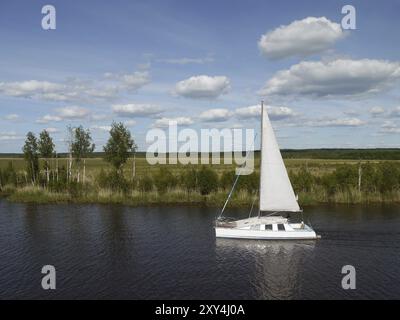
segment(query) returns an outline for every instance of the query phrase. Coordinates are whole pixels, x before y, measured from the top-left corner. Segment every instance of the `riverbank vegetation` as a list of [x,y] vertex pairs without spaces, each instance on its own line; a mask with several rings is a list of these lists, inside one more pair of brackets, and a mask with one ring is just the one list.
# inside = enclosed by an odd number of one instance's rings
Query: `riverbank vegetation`
[[[62,155],[56,154],[53,141],[48,132],[43,131],[37,139],[33,133],[28,133],[23,148],[24,158],[0,158],[0,190],[2,195],[13,201],[39,203],[75,202],[80,203],[116,203],[132,205],[201,205],[222,207],[235,179],[235,166],[222,164],[216,165],[148,165],[144,154],[138,154],[136,145],[128,129],[121,123],[113,123],[110,136],[103,149],[102,158],[93,157],[94,146],[90,132],[81,127],[69,128],[68,144],[70,152]],[[301,206],[319,203],[361,203],[400,202],[400,161],[392,160],[338,159],[294,159],[290,157],[284,161]],[[259,159],[256,155],[255,170],[251,175],[241,176],[229,205],[234,206],[250,206],[257,203],[259,180]],[[392,149],[390,156],[397,153]],[[334,151],[337,156],[341,151]]]

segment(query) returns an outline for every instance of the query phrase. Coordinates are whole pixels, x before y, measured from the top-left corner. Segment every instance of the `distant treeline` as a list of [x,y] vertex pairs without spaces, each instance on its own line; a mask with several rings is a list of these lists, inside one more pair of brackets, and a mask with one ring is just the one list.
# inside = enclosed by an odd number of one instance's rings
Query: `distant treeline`
[[[357,149],[334,149],[324,148],[322,149],[283,149],[281,150],[283,158],[290,159],[321,159],[344,160],[400,160],[400,148]],[[24,154],[20,153],[0,153],[0,158],[22,158]],[[86,156],[89,158],[102,158],[105,156],[105,152],[94,152]],[[68,158],[68,153],[58,153],[57,158]],[[136,152],[137,157],[145,157],[146,152]],[[259,151],[256,151],[256,157],[259,157]]]

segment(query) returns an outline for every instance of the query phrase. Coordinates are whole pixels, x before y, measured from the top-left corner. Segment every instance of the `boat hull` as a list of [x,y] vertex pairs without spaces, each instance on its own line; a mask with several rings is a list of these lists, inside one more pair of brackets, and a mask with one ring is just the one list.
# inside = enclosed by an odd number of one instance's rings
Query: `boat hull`
[[307,240],[320,238],[316,235],[315,231],[308,227],[302,230],[296,231],[280,231],[254,230],[231,228],[219,227],[215,227],[216,237],[219,238],[251,239],[270,240]]

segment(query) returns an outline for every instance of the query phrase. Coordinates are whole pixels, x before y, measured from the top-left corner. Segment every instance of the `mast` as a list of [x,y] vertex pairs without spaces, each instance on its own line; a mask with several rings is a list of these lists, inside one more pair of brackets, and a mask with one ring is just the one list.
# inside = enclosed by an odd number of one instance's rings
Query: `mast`
[[[261,104],[261,119],[260,124],[261,122],[260,129],[260,173],[259,186],[259,190],[261,190],[261,181],[262,163],[262,158],[263,140],[263,122],[264,102],[262,99]],[[260,217],[261,213],[261,196],[259,191],[259,206],[258,217]]]

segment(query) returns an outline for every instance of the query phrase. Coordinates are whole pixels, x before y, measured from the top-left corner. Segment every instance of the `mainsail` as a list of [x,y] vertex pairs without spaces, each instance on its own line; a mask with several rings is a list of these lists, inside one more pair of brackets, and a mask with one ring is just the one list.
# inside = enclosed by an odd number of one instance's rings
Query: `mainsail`
[[262,104],[261,109],[262,124],[261,125],[261,158],[260,181],[260,211],[281,211],[296,212],[300,210],[281,155],[268,115]]

